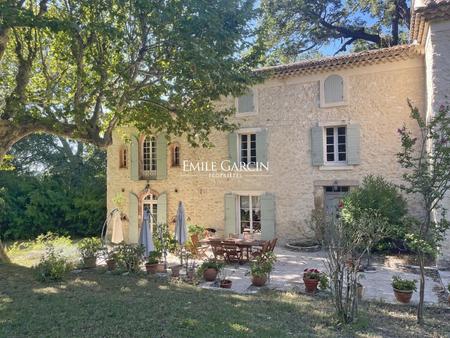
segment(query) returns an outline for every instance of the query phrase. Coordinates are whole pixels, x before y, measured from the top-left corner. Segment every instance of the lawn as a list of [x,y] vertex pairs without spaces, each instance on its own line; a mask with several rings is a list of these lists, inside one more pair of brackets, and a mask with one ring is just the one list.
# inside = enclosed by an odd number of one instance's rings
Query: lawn
[[414,307],[371,303],[363,303],[361,317],[358,323],[351,326],[339,326],[334,319],[332,305],[327,297],[268,292],[255,295],[238,295],[223,291],[202,290],[193,286],[177,282],[170,282],[145,275],[112,275],[101,269],[68,274],[62,283],[40,283],[35,280],[31,269],[17,264],[0,266],[0,337],[241,337],[382,337],[447,337],[450,332],[449,313],[442,309],[430,308],[427,312],[427,324],[422,328],[415,324]]

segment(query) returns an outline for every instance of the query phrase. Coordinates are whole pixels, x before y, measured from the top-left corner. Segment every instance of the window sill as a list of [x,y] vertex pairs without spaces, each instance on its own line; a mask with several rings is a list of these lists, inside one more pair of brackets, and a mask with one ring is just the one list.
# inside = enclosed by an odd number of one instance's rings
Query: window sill
[[342,102],[325,103],[320,102],[320,108],[328,108],[339,107],[348,105],[348,102],[346,101],[340,101]]
[[353,170],[355,166],[351,165],[337,165],[329,164],[327,165],[323,165],[319,167],[319,170],[324,171],[340,171]]
[[257,112],[247,112],[243,113],[237,113],[236,112],[235,117],[239,118],[240,117],[245,117],[254,116],[258,114]]

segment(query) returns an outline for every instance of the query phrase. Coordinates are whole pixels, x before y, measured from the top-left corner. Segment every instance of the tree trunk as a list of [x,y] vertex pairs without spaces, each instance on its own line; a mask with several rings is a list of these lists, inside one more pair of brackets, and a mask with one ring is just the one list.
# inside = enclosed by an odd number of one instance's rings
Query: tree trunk
[[424,258],[424,254],[420,251],[418,255],[419,256],[420,278],[420,279],[419,302],[417,312],[417,323],[421,325],[424,323],[423,312],[424,314],[424,301],[425,279]]
[[6,251],[2,243],[1,238],[0,241],[0,262],[3,263],[10,263],[10,260],[6,253]]

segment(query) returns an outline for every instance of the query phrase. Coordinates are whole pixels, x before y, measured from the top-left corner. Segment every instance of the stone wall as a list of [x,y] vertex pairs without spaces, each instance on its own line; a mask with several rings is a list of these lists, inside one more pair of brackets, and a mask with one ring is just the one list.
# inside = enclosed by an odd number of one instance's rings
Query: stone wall
[[[184,202],[189,223],[213,227],[223,231],[224,223],[224,194],[228,192],[270,192],[276,196],[276,234],[281,241],[301,237],[308,231],[306,223],[315,204],[321,197],[317,186],[325,182],[359,182],[366,174],[378,174],[395,183],[400,183],[402,170],[397,163],[395,154],[400,150],[400,144],[397,129],[404,124],[416,131],[415,126],[410,119],[407,98],[411,99],[421,110],[425,110],[425,71],[423,58],[419,56],[413,59],[338,71],[334,73],[343,75],[347,88],[347,105],[327,109],[319,107],[319,81],[333,73],[323,73],[279,79],[271,79],[255,87],[258,92],[258,115],[236,118],[241,128],[254,127],[268,128],[268,157],[270,168],[269,175],[254,173],[243,174],[241,178],[209,178],[208,174],[183,172],[182,168],[169,168],[167,180],[150,181],[150,187],[159,193],[168,192],[168,221],[175,217],[178,200]],[[312,167],[310,144],[310,128],[318,124],[331,122],[356,123],[361,124],[361,165],[336,169]],[[115,130],[113,143],[108,149],[108,167],[107,171],[108,207],[109,211],[116,206],[113,200],[115,196],[123,195],[123,210],[127,213],[127,199],[130,191],[137,194],[145,188],[147,181],[130,181],[129,169],[119,169],[119,150],[124,141],[121,135],[128,133],[129,129],[124,128]],[[227,135],[216,132],[210,137],[215,146],[211,149],[192,149],[181,139],[174,139],[181,144],[181,160],[200,161],[220,161],[228,158]],[[419,212],[420,208],[417,203],[410,203],[412,211]],[[226,99],[221,104],[234,105],[234,99]]]

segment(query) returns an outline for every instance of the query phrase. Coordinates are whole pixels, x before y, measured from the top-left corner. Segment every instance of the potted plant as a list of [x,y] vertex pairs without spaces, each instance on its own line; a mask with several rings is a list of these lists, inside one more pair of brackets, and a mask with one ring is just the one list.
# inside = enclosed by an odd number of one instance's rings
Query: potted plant
[[305,289],[307,293],[312,293],[316,292],[317,288],[318,285],[322,276],[322,273],[317,269],[308,269],[308,268],[304,270],[303,276],[303,280],[305,285]]
[[219,272],[223,267],[223,263],[218,262],[215,260],[208,260],[203,262],[200,266],[198,270],[199,275],[203,275],[203,278],[207,281],[215,281]]
[[96,260],[102,249],[102,244],[101,240],[95,237],[85,238],[78,242],[78,249],[81,255],[83,262],[85,268],[96,268]]
[[114,271],[117,267],[117,260],[118,256],[116,250],[113,249],[109,251],[107,250],[105,250],[105,260],[109,271]]
[[180,272],[183,266],[184,265],[176,265],[171,267],[172,277],[178,277],[180,276]]
[[393,276],[392,280],[392,284],[394,292],[395,297],[399,302],[404,303],[409,303],[411,299],[413,292],[416,291],[416,280],[413,280],[403,279],[399,276]]
[[161,251],[157,250],[158,251],[154,251],[150,252],[146,263],[145,266],[147,273],[152,274],[165,272],[164,265],[163,263],[160,263],[161,257],[162,259],[162,255]]
[[220,282],[220,288],[222,288],[231,289],[232,283],[232,281],[228,279],[221,279]]
[[252,284],[255,286],[260,287],[265,285],[268,277],[273,268],[273,264],[274,264],[276,260],[276,255],[272,252],[268,252],[259,256],[251,263],[250,268],[250,272],[252,276]]

